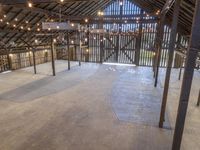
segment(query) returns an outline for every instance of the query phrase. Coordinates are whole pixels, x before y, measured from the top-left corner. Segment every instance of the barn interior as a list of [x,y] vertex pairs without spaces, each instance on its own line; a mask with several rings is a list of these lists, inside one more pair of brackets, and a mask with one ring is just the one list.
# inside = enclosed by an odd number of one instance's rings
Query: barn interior
[[195,0],[0,0],[0,150],[137,150],[200,150],[200,145],[200,114],[200,30],[200,0]]

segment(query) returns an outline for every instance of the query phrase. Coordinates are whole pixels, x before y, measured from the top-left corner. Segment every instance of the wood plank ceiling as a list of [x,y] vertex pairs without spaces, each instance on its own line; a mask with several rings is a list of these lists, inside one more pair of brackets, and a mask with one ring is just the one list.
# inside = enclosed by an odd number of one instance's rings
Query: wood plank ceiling
[[[181,7],[179,19],[179,25],[178,27],[182,29],[185,34],[190,34],[191,30],[192,23],[193,17],[195,6],[195,0],[182,0],[181,5]],[[132,0],[132,2],[134,2],[138,4],[141,7],[148,12],[152,13],[162,9],[166,1],[167,0]],[[167,23],[169,23],[169,25],[172,21],[173,11],[173,6],[172,9],[168,12],[167,17]]]
[[[2,42],[10,46],[14,43],[18,45],[19,46],[23,45],[23,42],[21,42],[20,38],[22,38],[31,43],[34,41],[35,37],[35,32],[36,30],[39,34],[42,31],[38,31],[41,27],[41,22],[54,20],[55,21],[59,21],[60,9],[62,12],[62,21],[67,21],[71,19],[67,17],[72,15],[74,16],[78,16],[80,19],[82,15],[84,20],[84,16],[92,15],[96,15],[98,10],[103,9],[112,1],[110,0],[104,0],[98,1],[94,0],[84,1],[70,0],[72,1],[67,1],[62,4],[58,1],[51,2],[45,3],[34,3],[34,7],[32,8],[28,8],[26,3],[24,4],[19,3],[15,4],[11,0],[9,5],[5,5],[3,2],[0,8],[2,16],[0,16],[0,19],[3,19],[3,22],[0,22],[0,38]],[[43,43],[47,42],[47,37],[41,37],[40,41],[45,42]],[[26,30],[30,28],[31,29],[30,31]],[[10,1],[4,1],[7,3]],[[15,25],[16,27],[12,26]],[[5,16],[2,15],[7,15]]]
[[[32,0],[34,7],[28,9],[26,0],[18,0],[14,1],[10,0],[0,0],[0,15],[1,13],[0,19],[3,19],[3,22],[0,21],[0,40],[8,46],[6,47],[11,47],[14,45],[22,46],[23,45],[20,39],[21,37],[30,43],[34,42],[36,30],[39,34],[40,33],[39,29],[41,28],[41,22],[46,21],[55,20],[59,20],[60,9],[62,12],[62,20],[65,21],[72,20],[77,17],[82,19],[76,21],[83,21],[85,18],[85,16],[96,16],[98,10],[101,10],[114,1],[112,0],[65,0],[61,5],[60,0]],[[190,33],[195,4],[195,0],[182,0],[181,8],[181,12],[179,18],[179,28],[183,30],[186,35]],[[166,1],[167,0],[129,0],[131,1],[139,6],[149,13],[154,13],[158,10],[162,9]],[[172,19],[173,7],[172,8],[167,15],[168,21],[169,25]],[[40,37],[40,41],[43,43],[48,42],[48,38],[44,37]],[[30,28],[30,32],[26,30]]]

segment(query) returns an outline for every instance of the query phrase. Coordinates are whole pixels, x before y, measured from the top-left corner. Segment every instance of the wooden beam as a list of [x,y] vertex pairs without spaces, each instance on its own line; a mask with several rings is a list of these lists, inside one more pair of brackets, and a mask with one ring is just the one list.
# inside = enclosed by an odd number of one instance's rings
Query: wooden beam
[[70,36],[69,38],[70,35],[68,31],[67,36],[67,43],[68,57],[68,69],[69,71],[71,67],[70,64],[70,58],[71,60],[70,56],[71,58],[70,47]]
[[200,90],[199,92],[197,104],[198,107],[200,104]]
[[[139,24],[139,32],[136,42],[136,49],[137,49],[135,53],[136,53],[135,56],[135,61],[137,66],[139,66],[140,58],[140,54],[141,46],[142,42],[141,44],[142,40],[142,30],[143,26],[142,28],[143,24],[141,21]],[[142,9],[140,12],[140,19],[143,20],[143,16],[144,12]]]
[[[101,32],[100,37],[100,63],[103,63],[104,59],[103,60],[104,56],[104,42],[103,35]],[[103,29],[103,20],[104,22],[102,15],[99,19],[99,28],[102,29]]]
[[55,65],[54,52],[54,45],[53,36],[51,36],[51,54],[52,68],[52,72],[53,76],[56,76],[55,69]]
[[161,110],[160,115],[159,127],[162,128],[163,126],[163,124],[165,120],[165,113],[167,100],[169,85],[170,78],[172,65],[173,61],[174,52],[176,40],[177,30],[178,20],[180,8],[180,5],[182,0],[176,0],[174,8],[173,17],[172,27],[171,31],[169,47],[169,54],[167,67],[165,81],[164,90],[162,100]]
[[176,1],[174,0],[167,0],[161,12],[161,14],[166,14],[170,9],[173,5],[173,3]]
[[[22,4],[26,4],[27,2],[27,0],[0,0],[0,2],[1,4],[10,5]],[[54,3],[52,2],[57,3],[58,3],[58,0],[31,0],[32,3]],[[96,0],[64,0],[66,1],[62,3],[76,2],[89,1],[98,1]]]
[[159,22],[158,23],[157,32],[155,44],[156,54],[155,59],[156,57],[155,64],[155,81],[154,86],[157,87],[158,79],[159,72],[160,62],[162,49],[162,45],[164,33],[164,28],[165,22],[164,24],[165,19],[165,15],[163,14],[161,14],[161,17]]
[[173,4],[175,2],[172,0],[167,0],[161,12],[160,16],[160,20],[158,24],[158,31],[156,40],[155,44],[156,42],[155,46],[156,44],[156,62],[155,66],[156,64],[155,75],[155,81],[154,86],[157,87],[158,79],[159,72],[160,62],[162,49],[162,45],[164,32],[164,28],[166,17],[166,15],[169,10]]
[[34,69],[34,74],[36,74],[37,73],[36,66],[35,51],[35,48],[30,45],[29,43],[22,39],[19,39],[26,44],[28,46],[30,47],[28,48],[32,48],[33,57]]
[[185,123],[185,119],[186,117],[189,99],[192,83],[195,65],[196,65],[196,60],[198,53],[199,51],[200,53],[200,32],[199,28],[200,20],[200,1],[198,0],[196,2],[196,4],[195,13],[193,21],[191,37],[189,47],[187,54],[185,69],[181,91],[179,102],[178,112],[177,115],[175,128],[173,140],[172,150],[180,150],[182,139]]

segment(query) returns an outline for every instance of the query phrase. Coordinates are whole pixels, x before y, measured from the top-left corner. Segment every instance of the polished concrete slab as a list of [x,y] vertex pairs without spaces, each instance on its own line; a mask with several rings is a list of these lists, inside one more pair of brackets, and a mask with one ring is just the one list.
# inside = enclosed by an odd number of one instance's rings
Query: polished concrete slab
[[[157,126],[159,114],[162,85],[164,70],[162,72],[160,78],[160,85],[157,89],[153,87],[152,69],[143,67],[112,66],[88,63],[83,63],[80,68],[75,61],[72,64],[72,70],[67,71],[67,61],[56,61],[57,77],[51,76],[51,64],[49,63],[36,66],[39,71],[37,75],[33,74],[32,67],[23,69],[6,74],[0,74],[0,149],[7,150],[42,150],[46,149],[51,150],[124,150],[170,150],[174,131],[169,128],[160,130]],[[167,118],[166,127],[173,127],[176,110],[175,100],[178,96],[178,91],[175,95],[173,87],[178,84],[172,85],[172,91],[170,91],[170,100],[168,101]],[[188,146],[198,147],[199,143],[193,141],[189,141],[190,137],[196,138],[198,132],[191,132],[185,135],[184,141],[182,149],[187,150]],[[199,116],[192,116],[198,114],[199,108],[189,119],[195,118],[194,122],[199,123]],[[174,73],[174,79],[176,82],[177,69]],[[179,91],[179,86],[174,88]],[[198,75],[195,80],[199,80]],[[191,112],[194,106],[191,106]],[[193,127],[194,131],[197,129]]]

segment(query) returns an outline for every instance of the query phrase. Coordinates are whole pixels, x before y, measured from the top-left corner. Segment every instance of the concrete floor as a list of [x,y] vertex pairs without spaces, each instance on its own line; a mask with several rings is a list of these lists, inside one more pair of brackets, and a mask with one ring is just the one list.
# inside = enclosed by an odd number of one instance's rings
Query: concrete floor
[[[0,150],[98,150],[170,150],[172,141],[178,101],[180,90],[181,81],[178,81],[177,76],[178,70],[173,70],[166,118],[165,129],[160,129],[157,127],[160,108],[160,100],[162,95],[164,75],[164,70],[161,70],[159,88],[153,88],[152,68],[138,67],[114,66],[84,63],[80,68],[76,62],[72,62],[72,69],[67,71],[67,61],[56,61],[57,77],[51,76],[51,63],[38,65],[38,74],[34,76],[32,67],[23,69],[5,74],[0,74]],[[183,141],[182,150],[187,150],[191,148],[194,150],[199,150],[200,146],[199,139],[199,131],[200,119],[199,114],[200,109],[195,106],[198,94],[200,78],[200,73],[195,74],[194,82]]]

